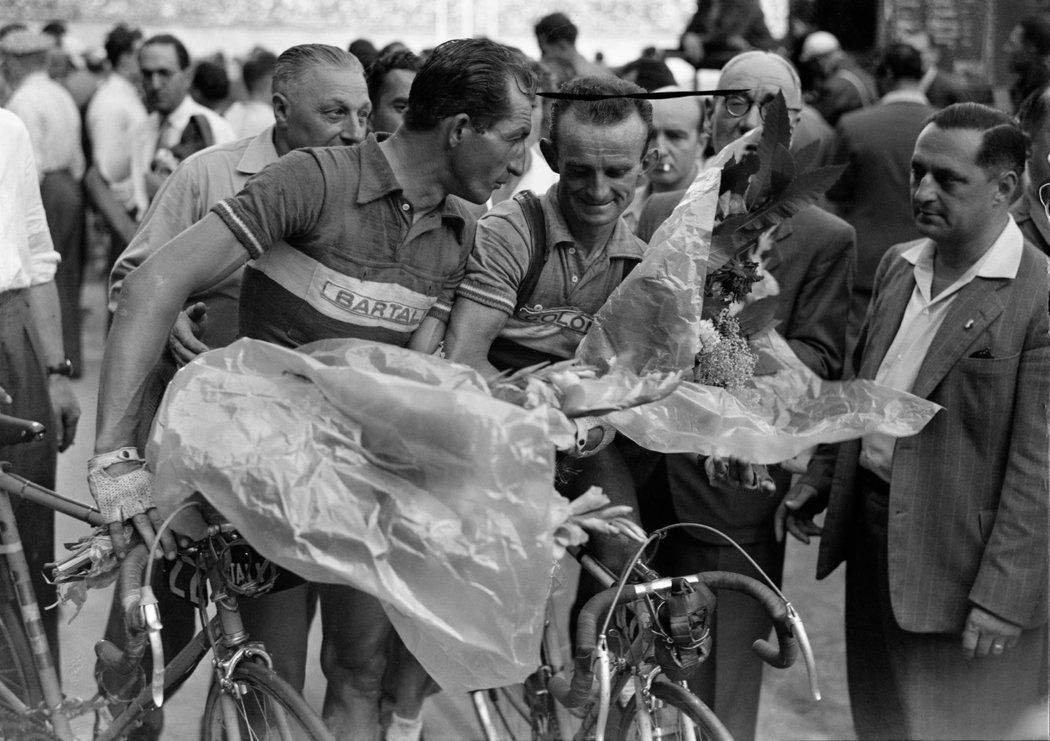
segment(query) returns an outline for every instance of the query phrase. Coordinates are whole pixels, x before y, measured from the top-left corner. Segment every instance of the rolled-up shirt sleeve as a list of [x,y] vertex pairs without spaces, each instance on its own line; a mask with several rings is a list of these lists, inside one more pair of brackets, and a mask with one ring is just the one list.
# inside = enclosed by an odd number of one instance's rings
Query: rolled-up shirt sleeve
[[473,250],[467,262],[466,274],[457,291],[457,295],[503,312],[509,315],[513,314],[517,301],[517,293],[527,273],[530,255],[529,231],[519,206],[512,198],[496,207],[478,221]]
[[28,260],[27,269],[30,285],[43,284],[53,280],[61,257],[54,248],[41,199],[37,170],[29,143],[29,137],[26,133],[24,145],[26,154],[21,173],[22,184],[19,189],[25,194],[26,232],[28,247]]
[[288,154],[268,166],[249,180],[241,192],[216,204],[211,210],[222,220],[253,259],[257,259],[275,242],[307,234],[316,226],[324,209],[327,192],[324,176],[316,157],[310,151],[296,151]]

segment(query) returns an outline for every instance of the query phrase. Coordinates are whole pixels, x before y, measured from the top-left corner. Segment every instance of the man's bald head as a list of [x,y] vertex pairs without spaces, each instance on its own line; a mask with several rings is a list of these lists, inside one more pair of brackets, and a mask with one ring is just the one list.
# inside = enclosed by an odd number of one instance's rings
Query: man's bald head
[[788,60],[777,54],[760,51],[748,51],[735,56],[723,67],[718,84],[718,88],[745,89],[749,92],[717,98],[711,107],[711,140],[715,149],[720,150],[753,129],[762,124],[762,108],[780,92],[784,95],[792,128],[797,122],[802,106],[801,84],[797,72]]
[[[700,158],[706,138],[702,136],[704,117],[703,101],[697,97],[683,97],[652,100],[655,142],[659,155],[659,160],[649,175],[654,193],[685,189],[692,182],[698,171]],[[682,91],[679,87],[668,86],[655,91],[664,92]]]

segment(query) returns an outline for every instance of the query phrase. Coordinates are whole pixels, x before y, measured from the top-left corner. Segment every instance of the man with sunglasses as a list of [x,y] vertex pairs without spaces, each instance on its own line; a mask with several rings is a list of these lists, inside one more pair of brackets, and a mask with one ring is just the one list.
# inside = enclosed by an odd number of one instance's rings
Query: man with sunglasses
[[1050,256],[1050,169],[1050,91],[1050,83],[1044,83],[1025,100],[1018,114],[1021,127],[1029,139],[1029,152],[1026,163],[1027,180],[1022,195],[1013,205],[1010,212],[1025,238],[1045,253]]
[[[751,258],[762,264],[767,290],[775,296],[777,329],[802,361],[820,377],[831,380],[841,375],[854,256],[854,231],[846,222],[812,205],[763,235]],[[791,484],[789,472],[775,469],[770,477],[757,476],[748,464],[727,466],[711,460],[713,470],[731,469],[729,476],[706,475],[707,460],[690,454],[664,456],[638,492],[646,528],[677,522],[703,523],[717,528],[736,540],[770,577],[779,582],[783,571],[784,544],[777,539],[774,524],[778,503]],[[763,664],[750,649],[752,641],[770,632],[770,618],[751,600],[723,592],[715,615],[715,651],[690,681],[691,688],[711,706],[737,741],[754,739]],[[744,136],[762,125],[769,103],[782,92],[793,129],[803,108],[798,74],[786,59],[771,53],[753,51],[737,55],[725,65],[717,87],[748,90],[708,102],[708,130],[714,150],[755,146],[757,138]],[[752,566],[723,539],[693,530],[672,530],[658,555],[657,570],[672,576],[707,570],[727,570],[756,575]],[[681,192],[651,195],[640,218],[639,236],[647,240],[680,200]]]

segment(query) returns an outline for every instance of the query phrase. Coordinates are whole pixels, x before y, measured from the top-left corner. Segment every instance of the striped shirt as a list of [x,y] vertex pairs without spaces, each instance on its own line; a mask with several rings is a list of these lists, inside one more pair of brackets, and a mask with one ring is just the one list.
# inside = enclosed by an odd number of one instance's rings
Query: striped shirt
[[336,337],[355,337],[404,346],[428,314],[446,322],[456,286],[463,276],[472,238],[473,219],[456,197],[446,198],[439,206],[413,222],[410,205],[374,136],[357,146],[304,149],[289,153],[251,179],[238,195],[219,202],[213,209],[255,261],[245,268],[240,305],[240,334],[292,347],[315,340]]

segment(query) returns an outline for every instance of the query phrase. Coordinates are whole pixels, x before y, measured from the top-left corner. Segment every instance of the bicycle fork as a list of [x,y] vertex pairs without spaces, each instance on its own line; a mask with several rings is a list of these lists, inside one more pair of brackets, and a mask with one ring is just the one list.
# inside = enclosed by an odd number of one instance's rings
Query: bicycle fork
[[[6,557],[20,611],[30,642],[34,663],[40,682],[45,705],[55,734],[61,739],[71,741],[75,739],[69,719],[62,709],[63,697],[56,667],[47,639],[18,531],[9,495],[6,491],[0,491],[0,553]],[[15,707],[24,707],[23,703],[0,682],[0,690],[5,700]]]

